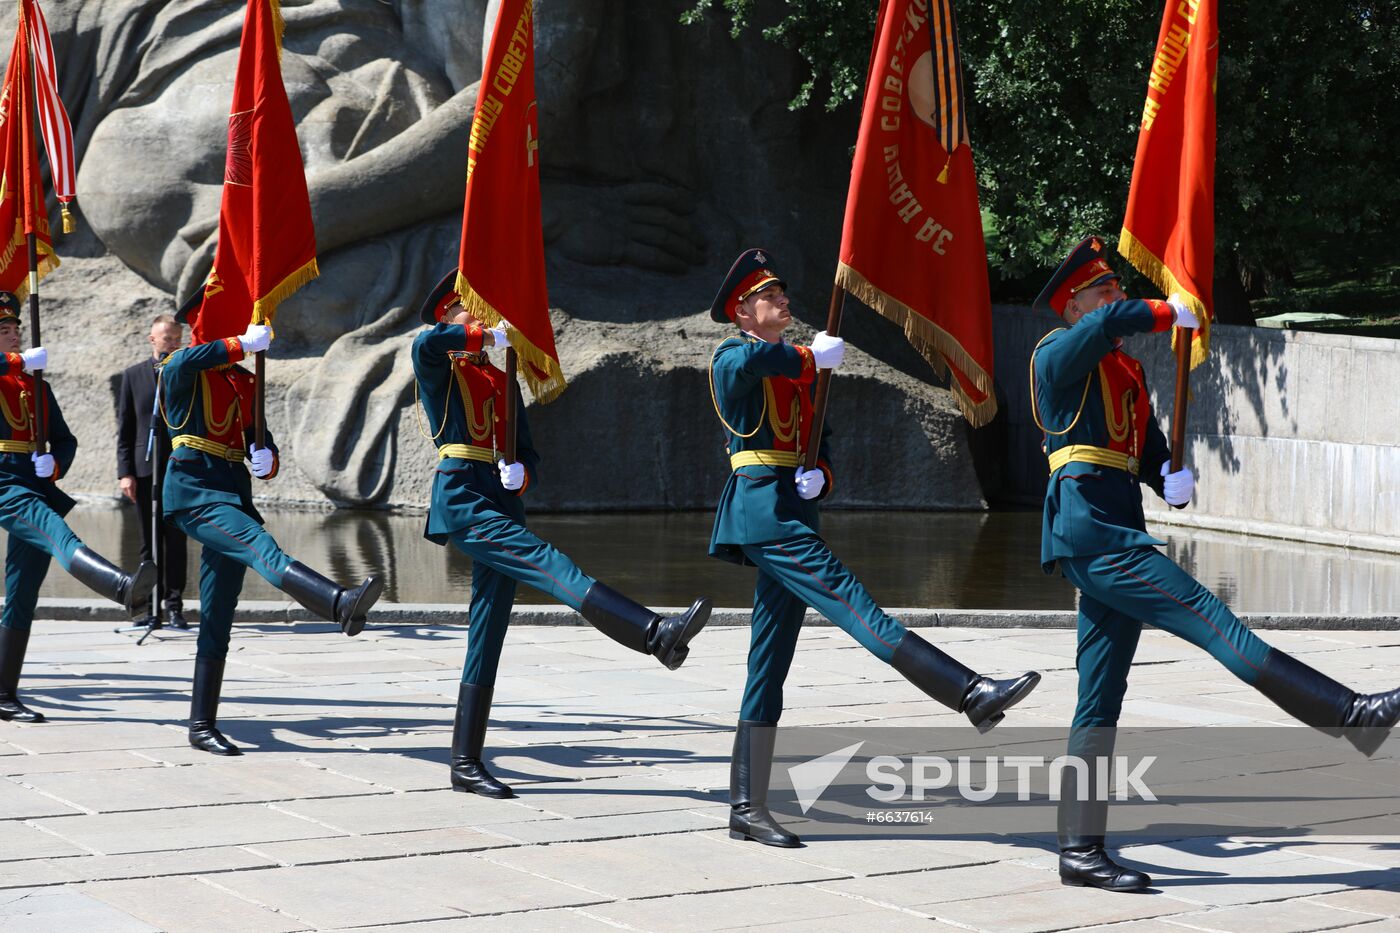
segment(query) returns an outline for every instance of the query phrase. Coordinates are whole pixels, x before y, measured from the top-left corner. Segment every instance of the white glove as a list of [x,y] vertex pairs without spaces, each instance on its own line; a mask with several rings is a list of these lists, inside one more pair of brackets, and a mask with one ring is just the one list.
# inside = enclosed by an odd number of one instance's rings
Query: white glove
[[1175,326],[1192,329],[1199,329],[1199,322],[1195,314],[1183,301],[1179,294],[1174,294],[1168,298],[1168,303],[1176,313]]
[[497,348],[507,348],[509,344],[506,329],[504,325],[500,325],[488,329],[484,332],[492,336],[492,341],[489,346]]
[[825,473],[820,469],[806,470],[799,466],[795,474],[796,485],[799,497],[805,500],[810,500],[819,496],[825,486]]
[[1185,506],[1191,499],[1194,491],[1195,479],[1193,474],[1189,467],[1185,467],[1175,472],[1170,472],[1170,463],[1164,463],[1161,468],[1161,474],[1164,478],[1163,497],[1168,504],[1174,506]]
[[24,371],[33,372],[37,370],[49,370],[46,347],[36,347],[21,352]]
[[31,454],[31,459],[33,463],[35,475],[40,478],[48,479],[53,476],[55,469],[55,461],[53,456],[47,453],[41,454],[35,452]]
[[505,489],[513,491],[518,490],[524,485],[526,476],[525,469],[521,463],[507,463],[502,460],[499,464],[500,481]]
[[250,448],[251,469],[254,476],[260,478],[265,478],[272,473],[274,462],[274,453],[268,448],[259,446],[255,444]]
[[247,331],[238,338],[242,349],[245,354],[250,354],[265,351],[268,347],[272,338],[272,328],[266,325],[250,325]]
[[843,339],[838,337],[833,337],[823,331],[817,333],[814,337],[810,348],[813,354],[816,367],[820,369],[834,369],[840,366],[844,355],[845,343]]

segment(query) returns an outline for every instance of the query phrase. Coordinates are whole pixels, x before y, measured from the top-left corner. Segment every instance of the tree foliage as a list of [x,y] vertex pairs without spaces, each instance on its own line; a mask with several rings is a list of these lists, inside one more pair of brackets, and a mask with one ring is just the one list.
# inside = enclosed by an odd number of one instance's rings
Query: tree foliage
[[[1218,83],[1217,223],[1217,305],[1229,306],[1287,284],[1302,266],[1349,268],[1350,239],[1393,236],[1400,209],[1400,161],[1393,151],[1400,125],[1400,1],[1279,4],[1275,0],[1228,0],[1220,6],[1221,50]],[[1000,294],[1023,292],[1076,241],[1091,231],[1116,238],[1126,201],[1149,62],[1162,17],[1162,3],[1139,0],[986,0],[958,5],[958,13],[973,146],[984,208],[994,217],[987,243]],[[791,106],[858,107],[871,47],[877,0],[697,0],[685,19],[727,14],[736,38],[753,28],[799,54],[808,72]]]

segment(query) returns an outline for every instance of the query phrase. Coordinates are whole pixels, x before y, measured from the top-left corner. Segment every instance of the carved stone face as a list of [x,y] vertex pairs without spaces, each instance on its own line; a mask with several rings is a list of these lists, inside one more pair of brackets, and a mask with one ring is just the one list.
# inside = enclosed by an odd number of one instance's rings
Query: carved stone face
[[[243,2],[205,4],[176,0],[153,15],[146,54],[140,54],[135,37],[125,46],[139,66],[122,82],[103,89],[114,103],[88,122],[92,128],[81,162],[78,184],[83,215],[109,249],[146,278],[174,291],[201,250],[207,253],[216,234],[233,78],[237,60]],[[402,144],[403,135],[459,91],[444,73],[444,63],[400,22],[393,7],[377,0],[316,0],[308,4],[282,6],[287,25],[281,69],[301,141],[308,179],[377,150],[386,157]],[[359,191],[346,191],[340,196],[373,198],[374,180],[366,176]]]

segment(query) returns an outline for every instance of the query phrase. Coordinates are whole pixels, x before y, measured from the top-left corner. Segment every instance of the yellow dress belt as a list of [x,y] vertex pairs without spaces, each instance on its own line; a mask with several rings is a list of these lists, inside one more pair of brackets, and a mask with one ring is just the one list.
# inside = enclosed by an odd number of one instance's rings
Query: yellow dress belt
[[746,450],[730,454],[731,467],[734,471],[743,467],[760,465],[778,467],[797,467],[801,461],[801,454],[796,451],[762,450]]
[[438,447],[439,459],[446,459],[453,458],[486,463],[494,463],[496,459],[495,453],[492,449],[465,444],[448,444]]
[[13,454],[30,453],[36,452],[38,448],[36,443],[32,441],[0,440],[0,453],[9,453]]
[[201,436],[200,435],[177,435],[171,440],[173,450],[183,447],[189,447],[207,454],[233,462],[242,462],[245,458],[245,450],[241,447],[234,447],[217,442]]
[[1122,470],[1136,476],[1139,472],[1140,464],[1139,459],[1121,451],[1080,444],[1068,446],[1049,453],[1048,458],[1051,473],[1070,463],[1087,463]]

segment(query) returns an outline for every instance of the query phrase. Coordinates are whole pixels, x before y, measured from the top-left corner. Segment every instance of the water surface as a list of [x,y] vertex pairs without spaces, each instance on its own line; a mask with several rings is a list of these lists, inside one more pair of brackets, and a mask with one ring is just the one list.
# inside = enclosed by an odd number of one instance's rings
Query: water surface
[[[865,583],[882,606],[977,609],[1073,609],[1074,590],[1062,577],[1042,574],[1039,564],[1040,513],[870,512],[832,511],[823,516],[824,534],[835,552]],[[1400,609],[1400,556],[1155,525],[1151,531],[1169,544],[1169,554],[1238,611],[1360,614],[1393,613]],[[529,519],[534,531],[572,556],[585,571],[649,605],[681,605],[702,593],[720,606],[750,605],[755,572],[706,556],[713,515],[708,512],[543,514]],[[262,508],[269,529],[290,554],[315,568],[350,581],[376,567],[387,573],[387,601],[467,604],[470,597],[471,560],[456,551],[423,540],[424,515],[357,511],[312,511]],[[128,567],[135,562],[139,540],[134,511],[82,504],[69,516],[73,528],[89,544]],[[41,590],[45,596],[87,596],[88,592],[60,570],[53,569]],[[277,592],[250,570],[243,594],[252,599],[279,598]],[[188,600],[197,599],[198,550],[191,546]],[[517,599],[523,603],[553,603],[546,595],[523,587]]]

